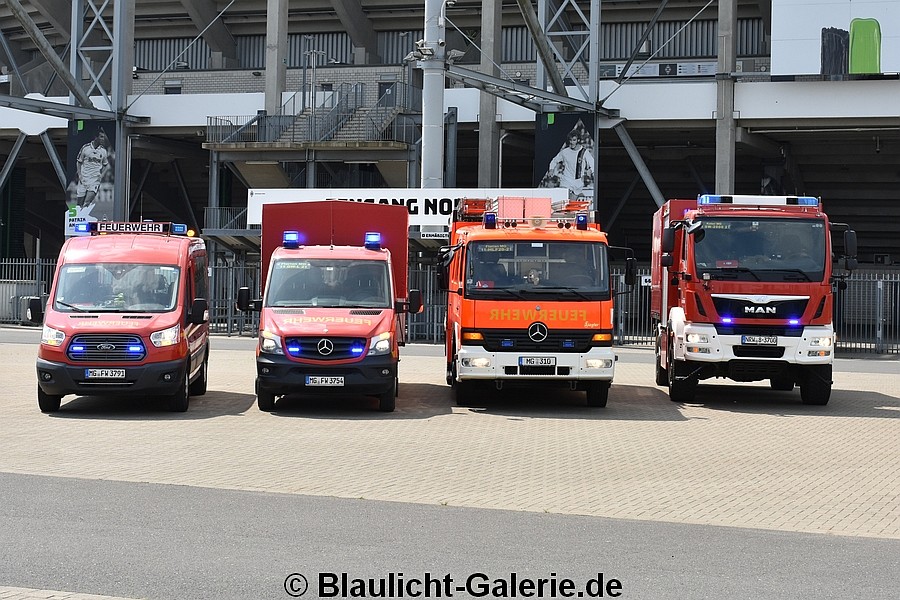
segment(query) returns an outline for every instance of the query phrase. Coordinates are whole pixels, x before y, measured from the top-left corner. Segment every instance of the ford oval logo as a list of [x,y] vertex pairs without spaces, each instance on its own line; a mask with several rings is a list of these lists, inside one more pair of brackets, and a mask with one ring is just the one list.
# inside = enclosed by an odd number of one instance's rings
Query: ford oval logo
[[98,344],[97,349],[101,351],[107,351],[105,352],[111,351],[116,349],[116,345],[108,343]]

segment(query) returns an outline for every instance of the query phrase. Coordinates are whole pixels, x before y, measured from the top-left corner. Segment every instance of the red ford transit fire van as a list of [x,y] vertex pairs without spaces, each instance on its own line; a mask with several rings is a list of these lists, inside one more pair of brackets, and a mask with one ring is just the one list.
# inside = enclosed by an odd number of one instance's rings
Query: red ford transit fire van
[[38,402],[42,413],[59,410],[62,398],[67,394],[123,396],[132,394],[167,396],[171,411],[186,411],[190,396],[206,393],[208,365],[208,280],[207,253],[204,240],[189,236],[186,225],[154,222],[95,222],[76,225],[77,236],[67,240],[61,249],[51,291],[44,310],[40,299],[33,299],[29,307],[31,322],[44,323],[37,360]]

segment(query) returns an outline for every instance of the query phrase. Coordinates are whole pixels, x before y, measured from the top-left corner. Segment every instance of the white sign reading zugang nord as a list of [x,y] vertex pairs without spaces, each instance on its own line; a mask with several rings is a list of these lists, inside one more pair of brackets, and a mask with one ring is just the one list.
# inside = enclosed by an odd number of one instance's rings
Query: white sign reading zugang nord
[[372,189],[366,188],[324,189],[250,189],[248,195],[248,225],[261,225],[262,204],[335,199],[378,204],[401,205],[406,206],[410,214],[409,225],[447,226],[453,211],[462,198],[495,198],[500,196],[545,197],[561,201],[567,199],[567,191],[563,188],[448,188],[411,189],[403,188]]

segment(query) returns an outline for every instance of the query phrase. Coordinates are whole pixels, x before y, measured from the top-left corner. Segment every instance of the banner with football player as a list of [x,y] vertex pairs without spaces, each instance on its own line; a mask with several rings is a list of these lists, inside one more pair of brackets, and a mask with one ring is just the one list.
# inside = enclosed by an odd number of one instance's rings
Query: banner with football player
[[116,137],[116,122],[112,120],[75,120],[69,122],[67,162],[67,177],[65,231],[66,236],[74,235],[74,227],[76,223],[113,219],[114,185],[114,171],[115,149],[112,142]]

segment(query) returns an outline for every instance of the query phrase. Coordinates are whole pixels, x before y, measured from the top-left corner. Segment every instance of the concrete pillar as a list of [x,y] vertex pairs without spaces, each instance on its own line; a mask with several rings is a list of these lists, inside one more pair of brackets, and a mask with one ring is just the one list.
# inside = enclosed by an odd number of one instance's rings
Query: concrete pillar
[[444,4],[443,0],[425,0],[425,37],[420,49],[425,55],[421,62],[423,73],[423,123],[422,146],[422,188],[443,188],[444,150],[444,110],[445,58],[444,43],[445,26],[443,14]]
[[[494,188],[499,186],[499,159],[500,127],[497,121],[497,97],[484,91],[480,91],[479,120],[478,181],[478,187]],[[500,0],[484,0],[482,4],[481,41],[481,58],[480,69],[482,73],[494,76],[500,76],[499,70],[495,65],[501,64],[502,17]]]
[[281,107],[282,94],[286,88],[287,59],[286,54],[287,44],[288,0],[267,0],[267,20],[265,58],[265,109],[269,115],[276,115]]
[[736,121],[734,115],[734,80],[732,76],[736,69],[736,54],[737,0],[719,0],[718,21],[717,88],[716,123],[716,175],[715,188],[717,194],[734,194],[735,163]]

